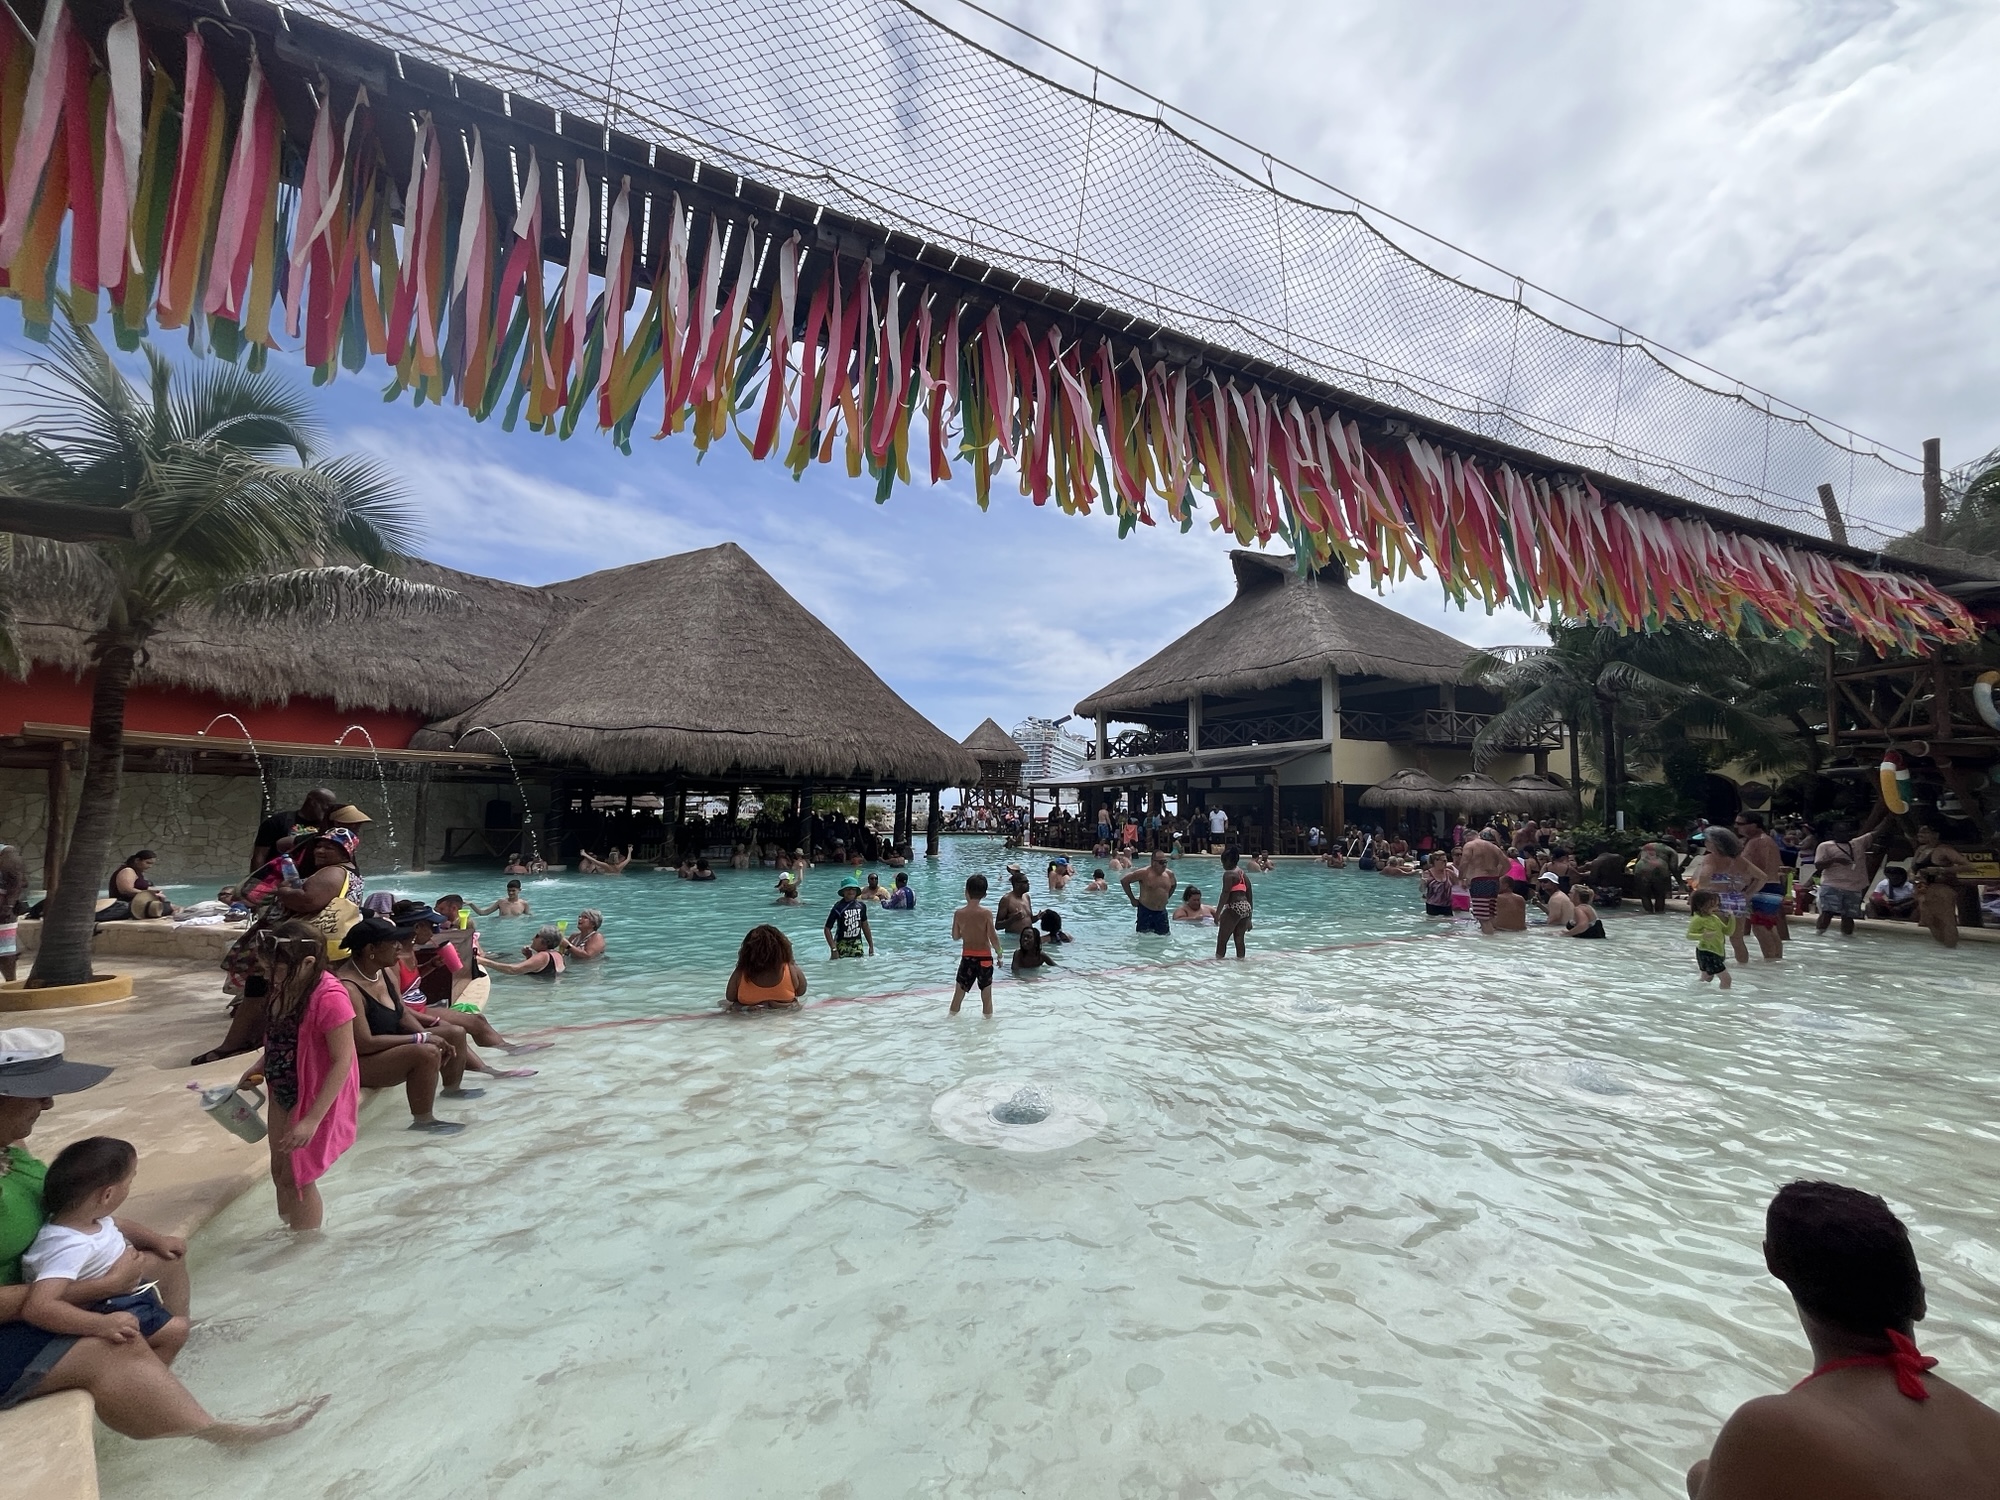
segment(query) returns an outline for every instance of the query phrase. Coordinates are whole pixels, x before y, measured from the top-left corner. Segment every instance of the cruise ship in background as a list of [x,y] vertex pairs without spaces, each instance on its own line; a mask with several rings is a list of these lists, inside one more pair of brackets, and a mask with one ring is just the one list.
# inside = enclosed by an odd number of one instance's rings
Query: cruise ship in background
[[1063,726],[1070,720],[1066,717],[1054,720],[1030,717],[1015,726],[1009,733],[1026,754],[1021,776],[1025,782],[1074,772],[1089,759],[1092,744],[1087,739],[1069,732]]

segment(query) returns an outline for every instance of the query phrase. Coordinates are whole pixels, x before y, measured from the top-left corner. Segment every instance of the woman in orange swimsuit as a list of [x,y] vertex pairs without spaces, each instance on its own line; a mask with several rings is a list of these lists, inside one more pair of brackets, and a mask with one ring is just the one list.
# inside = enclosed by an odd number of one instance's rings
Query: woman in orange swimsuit
[[749,930],[740,948],[737,964],[728,981],[725,998],[730,1005],[745,1009],[796,1004],[807,992],[807,979],[796,962],[788,937],[775,926],[763,924]]

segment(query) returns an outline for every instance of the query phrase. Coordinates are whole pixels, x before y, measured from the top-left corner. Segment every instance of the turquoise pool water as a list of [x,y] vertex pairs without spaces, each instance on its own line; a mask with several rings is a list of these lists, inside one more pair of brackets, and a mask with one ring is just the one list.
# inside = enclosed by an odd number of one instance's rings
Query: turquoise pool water
[[[710,1016],[743,927],[768,917],[766,872],[695,886],[658,874],[529,882],[537,918],[483,925],[495,947],[587,902],[607,911],[612,961],[554,982],[497,980],[495,1020],[559,1040],[541,1075],[461,1108],[475,1128],[449,1142],[407,1136],[392,1100],[329,1178],[326,1235],[288,1243],[261,1191],[225,1212],[194,1248],[201,1329],[182,1370],[218,1412],[256,1411],[322,1389],[333,1402],[304,1434],[247,1456],[101,1439],[106,1495],[928,1495],[1671,1496],[1735,1403],[1802,1375],[1803,1343],[1756,1255],[1763,1202],[1792,1175],[1830,1175],[1882,1191],[1910,1218],[1932,1295],[1922,1343],[1974,1392],[1997,1385],[1992,1015],[2000,991],[1988,952],[1881,939],[1799,941],[1784,966],[1744,970],[1730,995],[1697,985],[1680,919],[1614,918],[1602,945],[1531,935],[1489,940],[1422,918],[1412,882],[1299,866],[1260,876],[1251,961],[1214,964],[1208,934],[1139,940],[1121,897],[1069,893],[1060,906],[1078,937],[1054,975],[998,983],[995,1019],[947,1018],[949,898],[972,867],[999,873],[998,844],[952,839],[934,868],[918,861],[919,911],[879,917],[875,961],[828,963],[813,944],[836,878],[815,871],[806,906],[778,912],[824,1005],[771,1016]],[[1035,1085],[1079,1138],[1046,1151],[1000,1150],[984,1106]],[[407,880],[418,895],[475,884]],[[1205,887],[1215,862],[1182,864]]]

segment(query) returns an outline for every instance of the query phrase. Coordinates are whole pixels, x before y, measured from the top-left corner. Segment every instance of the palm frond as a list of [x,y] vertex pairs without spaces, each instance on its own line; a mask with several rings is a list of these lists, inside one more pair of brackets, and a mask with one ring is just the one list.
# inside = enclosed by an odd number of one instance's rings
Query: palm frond
[[211,613],[227,621],[250,623],[279,618],[300,618],[328,623],[386,613],[408,613],[439,616],[460,613],[470,606],[465,598],[451,589],[397,577],[368,566],[321,566],[249,578],[216,591],[207,603]]
[[235,365],[206,362],[181,372],[172,382],[167,402],[173,443],[202,448],[219,444],[271,461],[291,458],[302,464],[312,460],[321,433],[311,399],[299,388],[271,373],[254,373]]

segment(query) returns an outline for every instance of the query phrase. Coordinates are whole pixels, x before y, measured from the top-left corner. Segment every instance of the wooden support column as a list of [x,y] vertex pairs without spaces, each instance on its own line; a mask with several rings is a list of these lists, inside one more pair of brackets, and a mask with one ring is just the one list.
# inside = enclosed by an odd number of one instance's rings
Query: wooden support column
[[1817,490],[1827,524],[1829,539],[1838,545],[1844,546],[1849,543],[1844,519],[1839,509],[1836,494],[1830,483],[1820,483]]
[[1192,696],[1187,701],[1187,727],[1188,749],[1191,753],[1200,750],[1201,700],[1199,696]]
[[727,819],[730,826],[732,843],[736,841],[736,831],[740,816],[741,800],[741,788],[732,787],[728,796]]
[[[409,859],[409,873],[427,873],[429,844],[429,795],[433,769],[430,764],[420,764],[417,769],[414,792],[414,810]],[[524,804],[523,811],[524,822],[528,811]]]
[[929,809],[927,821],[926,858],[937,858],[940,847],[941,817],[940,796],[942,788],[934,787],[929,789]]
[[1108,714],[1101,712],[1095,716],[1095,737],[1096,759],[1101,763],[1108,759]]
[[1269,800],[1269,816],[1266,849],[1274,855],[1281,852],[1280,828],[1281,824],[1281,786],[1278,772],[1274,769],[1271,773]]
[[52,895],[58,886],[60,870],[68,846],[68,809],[70,778],[70,742],[64,741],[55,748],[47,773],[48,818],[46,834],[43,885],[45,894]]
[[1941,444],[1939,438],[1924,439],[1922,450],[1923,459],[1924,541],[1933,546],[1940,544],[1943,516],[1943,505],[1941,463]]

